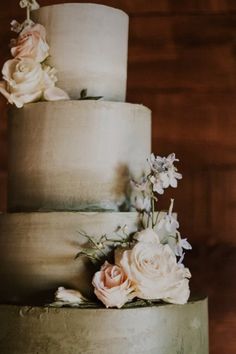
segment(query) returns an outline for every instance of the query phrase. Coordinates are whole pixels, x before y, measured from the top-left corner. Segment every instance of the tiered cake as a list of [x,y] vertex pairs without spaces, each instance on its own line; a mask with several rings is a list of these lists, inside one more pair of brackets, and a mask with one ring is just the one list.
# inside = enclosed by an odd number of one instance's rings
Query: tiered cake
[[[91,282],[93,269],[85,259],[74,260],[79,248],[87,241],[77,232],[81,230],[96,237],[106,234],[112,234],[117,227],[127,225],[131,233],[136,230],[139,219],[138,213],[125,210],[130,175],[137,180],[141,177],[146,167],[145,161],[151,152],[151,111],[142,105],[125,103],[126,85],[128,29],[128,16],[119,10],[100,5],[88,4],[64,4],[44,7],[34,12],[34,21],[45,26],[50,47],[49,63],[58,69],[58,85],[67,92],[73,100],[31,103],[20,109],[12,108],[9,113],[9,176],[8,205],[10,213],[0,215],[0,274],[1,280],[0,307],[0,354],[93,354],[172,354],[177,353],[208,354],[207,303],[205,299],[190,302],[184,305],[165,305],[117,310],[113,309],[60,309],[39,307],[43,304],[50,303],[58,286],[64,286],[78,289],[88,297],[92,292]],[[78,100],[81,90],[86,88],[90,96],[103,96],[104,100]]]

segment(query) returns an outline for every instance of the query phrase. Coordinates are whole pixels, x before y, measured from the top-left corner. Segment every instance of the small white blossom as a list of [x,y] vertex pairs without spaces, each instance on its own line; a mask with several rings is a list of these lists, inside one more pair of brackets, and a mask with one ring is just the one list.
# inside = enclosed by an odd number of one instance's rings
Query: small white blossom
[[158,235],[159,233],[162,237],[162,239],[163,239],[170,236],[170,235],[175,237],[177,230],[179,227],[179,223],[176,219],[172,214],[174,203],[174,199],[171,199],[171,202],[168,213],[164,215],[164,216],[159,222],[157,226]]
[[176,167],[174,166],[174,162],[178,161],[180,160],[176,159],[174,152],[173,154],[168,155],[168,157],[164,157],[156,156],[153,153],[148,160],[151,170],[151,175],[149,179],[153,186],[153,192],[155,192],[159,194],[163,194],[164,193],[164,189],[168,188],[170,186],[174,188],[178,187],[177,186],[177,180],[181,179],[182,175],[181,174],[176,171],[178,171]]
[[144,197],[143,195],[139,195],[134,198],[134,206],[137,211],[141,212],[145,212],[149,213],[151,209],[151,201],[150,197],[146,196]]
[[166,173],[166,184],[165,188],[168,188],[170,186],[174,188],[178,187],[177,186],[177,180],[182,179],[182,175],[176,171],[178,170],[176,168],[173,164],[172,167],[171,165]]
[[157,230],[160,231],[162,231],[162,233],[165,233],[169,235],[173,235],[174,236],[176,234],[177,230],[179,227],[179,223],[176,219],[176,218],[171,215],[167,214],[160,220],[160,221],[157,226]]
[[26,8],[28,7],[32,12],[32,10],[36,10],[40,8],[40,7],[36,0],[21,0],[20,3],[20,7],[22,8]]
[[148,162],[152,171],[155,173],[159,173],[159,172],[163,171],[163,165],[165,161],[164,159],[166,159],[159,156],[156,156],[152,153],[150,157],[149,159],[148,157]]
[[174,204],[174,200],[172,198],[168,213],[161,219],[157,225],[156,229],[162,243],[167,243],[177,257],[180,257],[179,263],[181,264],[184,258],[185,254],[183,250],[190,250],[193,248],[187,240],[187,238],[182,239],[179,231],[178,230],[179,226],[179,222],[176,219],[172,214]]
[[164,189],[163,182],[160,177],[161,176],[151,176],[150,179],[151,184],[152,182],[153,188],[153,192],[155,192],[162,195],[164,193]]
[[131,197],[131,204],[137,211],[141,212],[145,212],[149,213],[151,209],[151,196],[150,181],[148,181],[147,177],[143,176],[140,181],[141,182],[138,182],[132,179],[130,182],[132,190]]
[[23,24],[21,24],[17,21],[16,20],[12,20],[11,25],[11,31],[18,33],[19,33],[21,32],[23,28]]
[[87,302],[89,301],[77,290],[66,289],[63,287],[59,287],[55,294],[55,301],[69,304],[83,304]]
[[134,180],[132,178],[130,182],[132,189],[142,192],[148,192],[148,181],[146,177],[142,177],[140,181],[141,182],[137,182]]
[[175,163],[173,162],[177,162],[180,160],[175,157],[175,153],[171,153],[173,154],[169,154],[167,158],[164,157],[163,160],[164,158],[164,168],[170,169],[169,168]]
[[176,242],[175,251],[176,256],[178,256],[182,258],[183,261],[184,254],[183,250],[191,250],[192,248],[191,244],[187,241],[187,238],[182,239],[180,234],[181,233],[177,232],[177,238]]

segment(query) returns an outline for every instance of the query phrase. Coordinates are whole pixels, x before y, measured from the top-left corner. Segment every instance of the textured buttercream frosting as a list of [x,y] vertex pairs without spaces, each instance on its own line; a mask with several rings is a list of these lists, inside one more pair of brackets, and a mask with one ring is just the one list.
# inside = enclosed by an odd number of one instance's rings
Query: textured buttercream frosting
[[71,98],[75,99],[79,98],[81,89],[88,89],[89,95],[102,96],[107,100],[120,101],[124,101],[126,93],[127,63],[128,41],[128,16],[123,11],[102,5],[92,4],[60,4],[40,8],[32,13],[33,20],[45,26],[47,34],[47,39],[50,44],[50,56],[48,60],[49,64],[58,70],[58,87],[62,88],[68,92]]
[[[21,110],[11,109],[10,114],[9,194],[8,199],[10,211],[28,211],[28,213],[0,214],[0,274],[2,287],[0,295],[0,301],[6,305],[0,305],[0,354],[194,354],[208,354],[208,319],[206,299],[199,299],[183,305],[158,304],[150,306],[127,308],[119,310],[102,308],[101,304],[92,308],[60,308],[34,306],[52,302],[57,287],[76,289],[87,297],[93,296],[92,277],[97,269],[86,257],[76,258],[77,253],[89,246],[87,234],[101,243],[101,236],[106,234],[110,239],[122,237],[117,231],[118,227],[126,227],[129,234],[135,233],[140,225],[141,215],[135,212],[124,213],[116,212],[127,204],[131,177],[137,182],[146,170],[145,163],[151,152],[151,112],[145,106],[111,101],[124,101],[126,92],[128,25],[128,16],[119,10],[96,4],[64,4],[43,7],[33,13],[33,20],[45,26],[50,47],[50,55],[46,62],[58,70],[58,86],[67,91],[72,101],[27,104]],[[104,101],[90,100],[78,101],[82,89],[87,89],[88,96],[103,96]],[[40,94],[38,98],[50,99],[50,93]],[[152,221],[162,217],[163,213],[156,215],[153,210]],[[136,292],[134,296],[146,299],[151,299]],[[42,210],[56,210],[60,212],[42,212]],[[115,303],[109,303],[110,307],[119,306]],[[63,99],[69,98],[63,92]],[[25,7],[29,2],[21,2]],[[118,303],[121,308],[124,302]],[[150,249],[154,247],[150,242]]]
[[140,178],[143,172],[148,166],[146,159],[150,156],[151,146],[151,110],[141,105],[93,100],[86,101],[41,102],[26,105],[22,110],[14,109],[10,111],[9,124],[10,147],[9,160],[9,209],[18,211],[49,210],[116,210],[125,202],[130,177]]
[[[78,289],[85,295],[92,295],[93,291],[91,283],[93,274],[95,270],[86,259],[74,259],[80,249],[86,245],[87,239],[78,232],[83,232],[98,239],[105,234],[109,237],[118,237],[116,232],[118,227],[123,227],[126,225],[128,231],[131,233],[136,231],[139,223],[139,214],[135,212],[120,213],[112,212],[94,213],[90,212],[86,213],[80,212],[50,212],[48,213],[38,212],[36,213],[12,213],[0,215],[0,276],[3,286],[0,293],[0,302],[7,303],[45,303],[53,300],[54,293],[58,286],[62,286]],[[161,212],[159,217],[164,216]]]
[[64,308],[60,309],[50,308],[11,306],[0,305],[0,354],[122,354],[208,354],[208,323],[207,302],[205,298],[182,305],[160,305],[149,307],[116,310],[110,309],[78,309]]

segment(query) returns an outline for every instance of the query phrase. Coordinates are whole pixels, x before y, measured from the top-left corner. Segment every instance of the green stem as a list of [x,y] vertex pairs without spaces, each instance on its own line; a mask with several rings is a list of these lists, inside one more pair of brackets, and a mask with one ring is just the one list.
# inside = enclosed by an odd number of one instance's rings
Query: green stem
[[154,221],[155,215],[154,216],[155,210],[155,202],[153,197],[151,197],[151,202],[152,208],[151,206],[152,210],[152,228],[154,228],[155,224],[155,219]]
[[147,224],[147,228],[149,228],[150,220],[150,211],[148,214]]
[[120,240],[112,239],[107,239],[107,242],[116,243],[120,243],[121,244],[129,242],[125,239],[118,239]]
[[157,212],[157,214],[154,226],[154,228],[157,224],[160,212]]
[[27,5],[27,22],[29,25],[30,21],[30,5]]
[[99,248],[97,244],[93,239],[93,238],[84,233],[79,231],[80,234],[88,239],[97,250],[103,254],[103,256],[107,257],[105,256],[108,256],[102,251],[103,250]]
[[99,252],[101,252],[106,258],[106,254],[101,250],[103,249],[100,249],[96,242],[91,238],[93,237],[87,236],[89,240]]

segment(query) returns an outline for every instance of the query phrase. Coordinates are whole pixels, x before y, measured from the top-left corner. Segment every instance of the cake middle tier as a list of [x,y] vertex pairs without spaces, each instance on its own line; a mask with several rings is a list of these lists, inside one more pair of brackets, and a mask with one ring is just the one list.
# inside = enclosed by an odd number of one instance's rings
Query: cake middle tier
[[148,166],[146,160],[151,150],[151,111],[145,106],[125,103],[93,101],[84,101],[42,102],[29,104],[20,110],[11,109],[9,119],[9,130],[10,136],[8,206],[10,211],[63,210],[118,210],[126,201],[130,177],[137,179],[141,177],[143,172]]

